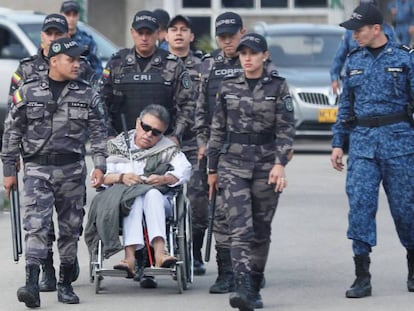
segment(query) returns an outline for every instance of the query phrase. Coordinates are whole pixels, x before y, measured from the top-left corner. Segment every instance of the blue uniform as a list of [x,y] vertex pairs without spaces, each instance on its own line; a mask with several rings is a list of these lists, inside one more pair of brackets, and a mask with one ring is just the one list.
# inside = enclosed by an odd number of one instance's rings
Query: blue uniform
[[[344,36],[339,45],[332,63],[330,71],[331,78],[331,82],[340,80],[342,70],[344,66],[346,58],[349,52],[358,47],[358,43],[352,38],[353,32],[352,30],[346,30]],[[385,23],[382,26],[384,32],[387,36],[390,41],[394,41],[397,40],[394,31],[392,27]]]
[[388,4],[388,10],[390,11],[395,8],[397,11],[394,17],[395,26],[395,30],[397,37],[401,43],[406,45],[410,45],[411,39],[409,32],[409,27],[414,24],[414,3],[410,0],[395,0]]
[[76,32],[72,37],[72,39],[78,43],[78,45],[83,47],[87,49],[89,53],[86,57],[89,62],[91,66],[95,71],[98,78],[101,77],[103,69],[102,66],[102,62],[100,58],[99,58],[97,54],[98,52],[96,43],[92,36],[83,31],[78,28],[77,28]]
[[[346,186],[346,190],[350,204],[348,238],[353,240],[353,248],[355,255],[371,252],[371,247],[376,245],[376,223],[375,218],[378,206],[378,198],[379,188],[381,181],[385,190],[393,219],[402,245],[408,249],[414,249],[414,129],[408,121],[406,110],[410,94],[414,92],[414,52],[407,47],[389,41],[379,55],[375,58],[367,48],[359,48],[349,54],[345,69],[344,87],[339,106],[337,121],[333,128],[334,136],[332,146],[342,148],[344,144],[345,136],[349,134],[350,142]],[[363,119],[367,120],[371,116],[394,116],[393,121],[386,124],[382,120],[379,125],[371,118],[371,125],[362,124]],[[351,109],[358,120],[356,125],[347,128],[342,121],[353,115]]]

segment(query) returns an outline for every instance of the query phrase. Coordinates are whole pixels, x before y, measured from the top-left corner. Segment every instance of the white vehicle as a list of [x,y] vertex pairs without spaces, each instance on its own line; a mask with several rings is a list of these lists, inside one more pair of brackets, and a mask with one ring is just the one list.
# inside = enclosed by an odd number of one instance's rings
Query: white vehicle
[[[7,112],[7,103],[11,77],[14,72],[18,67],[20,59],[36,54],[40,45],[40,33],[46,14],[38,13],[31,11],[17,11],[5,8],[0,8],[0,102],[0,140],[2,135],[4,126],[4,119]],[[92,35],[97,44],[98,50],[98,55],[104,64],[119,47],[117,46],[108,39],[91,27],[81,22],[78,23],[79,28]]]

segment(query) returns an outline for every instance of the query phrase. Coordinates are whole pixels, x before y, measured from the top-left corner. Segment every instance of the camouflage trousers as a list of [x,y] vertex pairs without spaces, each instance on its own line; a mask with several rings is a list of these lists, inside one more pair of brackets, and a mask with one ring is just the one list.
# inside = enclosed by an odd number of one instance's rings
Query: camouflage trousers
[[348,196],[350,207],[348,218],[349,224],[348,226],[347,237],[353,241],[353,250],[355,255],[371,252],[371,247],[376,245],[377,241],[376,234],[376,215],[378,208],[379,187],[382,182],[388,201],[392,217],[401,243],[406,248],[414,250],[414,154],[386,159],[374,159],[351,157],[348,160],[348,165],[346,185],[346,191]]
[[197,150],[189,150],[184,152],[187,158],[190,162],[192,166],[192,174],[190,179],[187,185],[187,196],[190,202],[191,209],[192,225],[192,229],[193,233],[198,232],[203,232],[207,229],[208,215],[208,193],[207,172],[206,165],[205,161],[198,162],[197,157]]
[[219,168],[219,183],[222,188],[223,207],[229,230],[229,236],[231,240],[231,251],[233,270],[236,272],[248,272],[252,271],[263,272],[267,261],[270,243],[271,229],[271,225],[276,209],[279,197],[279,193],[275,193],[272,185],[267,184],[268,174],[274,163],[256,165],[250,170],[243,169],[250,165],[244,165],[234,166],[232,163],[221,161]]
[[61,264],[73,264],[77,255],[77,245],[82,225],[84,212],[83,205],[85,194],[85,189],[86,167],[84,160],[75,163],[61,166],[43,166],[33,163],[25,163],[23,182],[24,195],[22,200],[25,211],[23,222],[23,226],[26,232],[25,239],[26,246],[25,249],[26,263],[40,265],[47,256],[48,250],[49,231],[52,224],[53,207],[55,207],[59,231],[58,246]]

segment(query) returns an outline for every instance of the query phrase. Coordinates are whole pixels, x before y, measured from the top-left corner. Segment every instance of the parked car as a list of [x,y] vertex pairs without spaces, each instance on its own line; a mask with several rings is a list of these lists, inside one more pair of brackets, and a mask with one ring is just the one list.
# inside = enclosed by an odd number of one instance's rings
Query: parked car
[[267,40],[272,60],[275,64],[280,75],[286,78],[292,95],[294,105],[296,132],[297,136],[332,136],[331,128],[336,119],[337,109],[337,97],[332,93],[329,70],[334,56],[344,32],[342,28],[334,25],[314,24],[274,24],[258,23],[253,26],[253,31],[263,35]]
[[[7,112],[7,103],[11,77],[14,72],[18,67],[20,59],[36,54],[40,43],[40,32],[42,27],[45,14],[28,11],[17,11],[5,8],[0,8],[0,106],[0,140],[2,136],[4,125],[4,119]],[[93,28],[85,23],[79,22],[79,28],[93,36],[97,44],[98,50],[98,55],[105,64],[112,54],[120,48]]]

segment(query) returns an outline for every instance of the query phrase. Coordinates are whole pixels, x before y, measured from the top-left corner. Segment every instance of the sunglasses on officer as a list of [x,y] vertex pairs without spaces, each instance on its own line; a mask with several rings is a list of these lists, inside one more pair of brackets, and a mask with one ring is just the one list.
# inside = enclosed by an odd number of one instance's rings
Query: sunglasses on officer
[[162,131],[158,129],[154,128],[147,124],[142,121],[140,121],[140,125],[142,129],[146,132],[147,132],[151,131],[153,136],[155,136],[157,137],[163,134],[163,131]]

